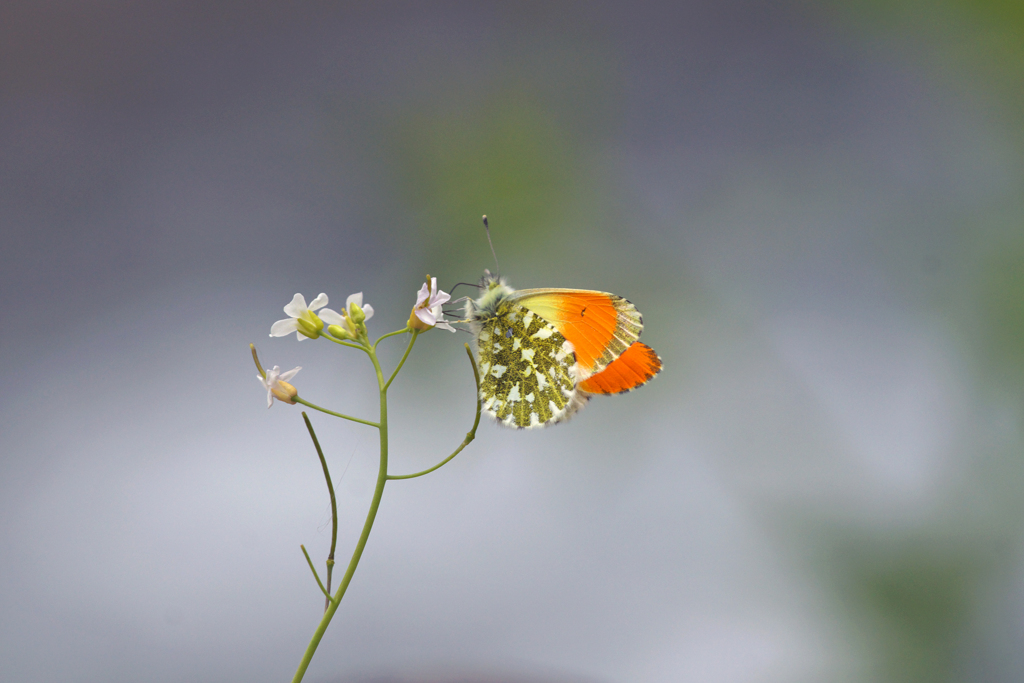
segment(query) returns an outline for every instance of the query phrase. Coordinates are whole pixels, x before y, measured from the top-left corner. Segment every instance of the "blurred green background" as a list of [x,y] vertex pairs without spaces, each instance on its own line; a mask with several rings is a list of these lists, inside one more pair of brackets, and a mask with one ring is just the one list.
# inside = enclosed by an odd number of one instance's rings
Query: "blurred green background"
[[[526,434],[482,424],[478,440],[440,473],[389,487],[363,562],[307,681],[751,681],[1018,681],[1024,679],[1024,532],[1021,391],[1024,363],[1024,7],[1000,2],[739,2],[557,3],[10,3],[0,10],[0,329],[9,387],[0,400],[0,576],[0,679],[21,681],[280,680],[290,677],[323,605],[296,546],[324,556],[329,540],[326,494],[298,412],[282,404],[267,412],[245,346],[256,340],[265,364],[304,368],[296,380],[303,397],[366,417],[376,400],[368,368],[322,343],[265,338],[292,293],[329,293],[333,306],[360,289],[376,310],[371,333],[401,328],[427,271],[447,290],[495,267],[479,219],[487,213],[502,272],[515,287],[578,287],[619,293],[638,305],[665,372],[632,395],[595,400],[568,424]],[[421,340],[392,397],[395,471],[426,468],[458,443],[471,422],[472,384],[459,336],[434,331]],[[373,486],[374,434],[314,418],[335,472],[343,511],[340,548],[351,547]]]

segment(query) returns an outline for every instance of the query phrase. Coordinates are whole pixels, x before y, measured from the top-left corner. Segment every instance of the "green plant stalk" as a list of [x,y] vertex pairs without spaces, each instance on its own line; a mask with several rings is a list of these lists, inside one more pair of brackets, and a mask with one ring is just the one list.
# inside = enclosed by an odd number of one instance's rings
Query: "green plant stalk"
[[[409,345],[403,355],[398,364],[387,381],[383,383],[381,389],[382,393],[386,393],[391,384],[397,376],[398,373],[404,365],[420,332],[413,329]],[[383,377],[375,353],[371,353],[371,357],[377,371],[379,380],[383,382]]]
[[462,443],[458,446],[454,452],[436,465],[432,467],[416,473],[404,475],[387,475],[388,480],[402,480],[416,478],[430,473],[438,469],[446,464],[459,454],[465,447],[475,439],[475,435],[481,418],[481,401],[479,393],[479,389],[480,381],[478,368],[468,344],[466,344],[465,348],[470,360],[474,375],[476,386],[477,403],[474,423],[472,428],[466,435]]
[[324,591],[326,596],[325,605],[325,611],[329,608],[331,583],[337,539],[338,520],[336,498],[334,489],[325,456],[307,414],[303,410],[302,415],[320,460],[328,489],[330,499],[332,516],[332,530],[331,545],[326,564],[326,587]]
[[378,344],[385,339],[390,337],[400,335],[410,330],[406,327],[401,330],[394,331],[383,335],[379,338],[374,343],[372,348],[375,350]]
[[[359,538],[345,573],[318,626],[303,656],[293,679],[293,683],[300,682],[329,624],[337,610],[359,563],[375,519],[387,480],[388,454],[387,387],[379,361],[372,347],[366,350],[372,362],[377,376],[380,393],[380,419],[377,425],[380,437],[380,462],[374,494]],[[403,359],[407,358],[418,335],[413,333]]]
[[299,545],[315,578],[319,587],[326,597],[328,604],[330,601],[331,597],[327,588],[323,585],[308,553],[306,550],[304,545]]
[[[468,344],[466,348],[473,370],[476,387],[477,405],[473,427],[456,450],[441,462],[427,470],[410,475],[388,476],[388,441],[387,390],[408,357],[419,333],[414,330],[407,348],[395,370],[386,382],[375,351],[376,344],[358,347],[370,357],[377,377],[380,395],[380,423],[359,420],[339,414],[302,402],[323,412],[377,427],[380,435],[380,462],[374,494],[360,536],[341,582],[333,596],[323,586],[307,554],[306,558],[315,577],[326,597],[327,606],[323,616],[303,656],[293,679],[293,683],[300,683],[329,624],[340,605],[360,560],[374,522],[382,498],[385,485],[388,479],[407,479],[417,477],[436,470],[458,455],[474,439],[481,415],[481,402],[479,396],[479,373]],[[336,530],[337,519],[332,487],[324,458],[307,417],[303,414],[317,448],[332,495],[332,515]],[[328,582],[332,565],[328,564]],[[335,541],[332,537],[332,557]],[[384,337],[400,334],[403,330]]]
[[353,417],[326,409],[305,400],[298,396],[292,397],[295,402],[324,413],[330,415],[362,424],[374,427],[379,427],[378,423]]

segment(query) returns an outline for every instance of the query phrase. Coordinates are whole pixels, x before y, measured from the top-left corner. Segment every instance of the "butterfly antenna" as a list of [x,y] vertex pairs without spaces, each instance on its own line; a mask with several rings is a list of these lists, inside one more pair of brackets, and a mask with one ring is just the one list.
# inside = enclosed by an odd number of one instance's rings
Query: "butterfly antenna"
[[497,276],[500,277],[500,266],[493,245],[489,231],[489,226],[487,216],[484,214],[482,218],[485,229],[488,241],[496,264]]
[[[467,286],[474,287],[480,289],[481,287],[479,284],[465,283],[460,282],[453,286],[449,294],[453,294],[455,290],[458,286]],[[467,297],[463,297],[463,301]]]

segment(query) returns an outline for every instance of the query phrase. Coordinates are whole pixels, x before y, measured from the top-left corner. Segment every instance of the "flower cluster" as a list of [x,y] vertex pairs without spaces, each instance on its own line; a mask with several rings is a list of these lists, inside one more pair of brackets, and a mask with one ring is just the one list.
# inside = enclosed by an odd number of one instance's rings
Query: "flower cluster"
[[[294,332],[299,341],[324,337],[336,342],[355,342],[366,349],[370,347],[365,323],[374,316],[374,309],[369,303],[363,304],[363,292],[358,292],[347,297],[344,309],[340,313],[326,307],[329,301],[326,293],[321,293],[307,306],[304,296],[297,292],[283,310],[289,317],[275,322],[270,329],[270,337],[284,337]],[[437,279],[427,276],[427,280],[419,291],[405,331],[412,332],[423,332],[436,327],[455,332],[455,328],[443,320],[442,305],[450,300],[450,295],[437,288]],[[296,403],[297,391],[288,381],[302,368],[281,372],[277,365],[266,374],[261,367],[258,378],[267,392],[268,407],[272,405],[274,398],[292,404]]]
[[[329,300],[325,293],[320,294],[307,306],[302,293],[296,293],[291,302],[284,307],[284,312],[290,317],[276,322],[271,326],[270,337],[283,337],[295,331],[298,341],[308,338],[315,339],[321,336],[325,322],[331,326],[338,326],[342,332],[339,338],[355,338],[358,331],[356,325],[364,322],[372,317],[374,312],[371,305],[362,303],[362,291],[347,297],[345,311],[341,314],[325,307]],[[329,329],[332,335],[339,336]]]

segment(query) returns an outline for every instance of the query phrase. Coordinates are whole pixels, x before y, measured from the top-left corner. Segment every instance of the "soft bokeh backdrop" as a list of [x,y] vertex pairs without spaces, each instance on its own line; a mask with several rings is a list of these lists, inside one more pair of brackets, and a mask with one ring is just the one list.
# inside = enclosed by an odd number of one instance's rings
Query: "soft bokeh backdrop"
[[[323,605],[297,545],[323,560],[329,544],[329,506],[317,459],[294,407],[265,408],[246,344],[256,340],[265,363],[304,367],[296,381],[304,397],[339,410],[374,417],[373,374],[357,353],[265,336],[293,293],[366,294],[375,334],[402,327],[426,271],[448,288],[494,266],[478,217],[488,213],[502,270],[516,287],[589,287],[628,296],[645,314],[644,339],[663,355],[665,372],[637,394],[596,400],[568,425],[517,433],[484,423],[472,447],[433,476],[389,485],[364,560],[308,674],[307,681],[495,683],[1018,681],[1024,679],[1024,523],[1021,415],[1024,368],[1024,9],[987,0],[808,2],[501,3],[15,2],[0,7],[0,334],[6,381],[0,400],[0,679],[14,681],[289,681]],[[472,379],[459,336],[435,331],[423,337],[392,393],[393,469],[427,467],[455,447],[472,421]],[[314,414],[340,493],[342,558],[356,539],[377,464],[374,431]]]

